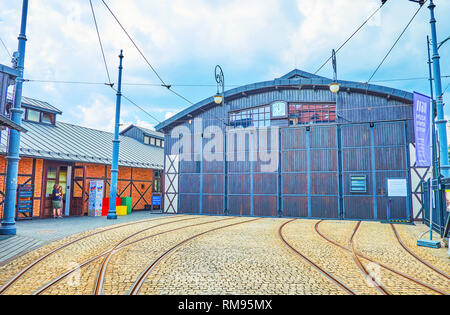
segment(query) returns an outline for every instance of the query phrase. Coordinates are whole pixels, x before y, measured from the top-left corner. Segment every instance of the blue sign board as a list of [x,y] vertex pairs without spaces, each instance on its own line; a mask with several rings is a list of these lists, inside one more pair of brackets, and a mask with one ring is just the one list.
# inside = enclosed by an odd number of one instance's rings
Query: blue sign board
[[161,200],[162,202],[161,196],[153,196],[152,201],[152,205],[155,206],[161,206]]
[[414,125],[415,129],[416,151],[416,162],[418,167],[431,167],[432,163],[431,150],[431,126],[431,101],[430,97],[414,92]]

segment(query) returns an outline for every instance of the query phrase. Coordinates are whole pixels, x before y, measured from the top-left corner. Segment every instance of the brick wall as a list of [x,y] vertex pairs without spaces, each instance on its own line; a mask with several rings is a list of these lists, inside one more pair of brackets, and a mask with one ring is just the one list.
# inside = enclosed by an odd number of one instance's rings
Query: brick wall
[[[33,216],[37,217],[40,215],[40,211],[42,186],[43,160],[41,159],[26,158],[22,158],[19,162],[19,171],[18,184],[34,184],[35,188],[34,196],[35,196]],[[0,156],[0,217],[3,217],[4,203],[5,199],[6,177],[6,156]],[[33,167],[34,169],[34,179],[33,176]]]
[[[131,197],[133,202],[133,210],[143,210],[147,204],[151,204],[153,192],[153,171],[150,169],[145,169],[126,167],[119,167],[118,182],[117,192],[120,197]],[[105,188],[104,197],[109,197],[110,193],[110,166],[89,164],[81,163],[77,163],[76,166],[86,166],[86,182],[85,195],[87,201],[90,180],[102,180],[106,183]],[[88,209],[88,205],[85,201],[84,209],[84,213],[87,213]]]
[[[153,171],[149,169],[144,169],[125,167],[119,167],[118,193],[123,197],[132,197],[133,201],[134,210],[143,210],[146,204],[151,204],[153,191]],[[21,158],[19,165],[19,174],[18,183],[23,184],[27,182],[31,185],[34,181],[35,189],[34,216],[38,218],[41,214],[41,194],[45,189],[43,181],[44,176],[43,171],[44,161],[41,159],[25,158]],[[89,184],[90,180],[102,180],[106,182],[105,197],[109,197],[110,191],[110,166],[93,164],[76,163],[75,166],[86,166],[86,185],[83,193],[78,186],[74,185],[74,196],[80,196],[84,193],[85,198],[84,215],[88,210],[88,203],[87,203]],[[0,156],[0,217],[3,217],[3,212],[5,196],[4,197],[6,176],[6,156]],[[76,176],[80,177],[84,176],[82,170],[76,169]],[[34,168],[34,179],[32,176]]]

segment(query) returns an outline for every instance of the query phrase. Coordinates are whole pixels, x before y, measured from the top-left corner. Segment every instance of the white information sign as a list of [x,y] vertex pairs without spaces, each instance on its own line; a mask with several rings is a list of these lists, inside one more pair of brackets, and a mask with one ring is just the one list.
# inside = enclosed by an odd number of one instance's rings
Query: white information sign
[[388,179],[388,196],[391,197],[406,197],[408,196],[407,187],[407,180],[405,179]]

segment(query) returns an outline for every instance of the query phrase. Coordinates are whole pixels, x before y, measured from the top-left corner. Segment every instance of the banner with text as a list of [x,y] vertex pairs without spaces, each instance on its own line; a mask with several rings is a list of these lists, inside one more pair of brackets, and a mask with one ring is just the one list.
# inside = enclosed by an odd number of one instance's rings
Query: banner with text
[[431,101],[430,97],[414,92],[414,123],[415,131],[416,153],[416,162],[418,167],[431,167],[432,163],[431,144]]

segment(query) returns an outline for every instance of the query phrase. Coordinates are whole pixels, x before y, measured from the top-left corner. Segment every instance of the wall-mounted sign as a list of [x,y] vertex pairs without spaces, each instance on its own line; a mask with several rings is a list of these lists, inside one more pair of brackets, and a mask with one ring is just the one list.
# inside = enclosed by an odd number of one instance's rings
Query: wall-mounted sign
[[367,176],[351,176],[350,179],[350,192],[353,193],[366,193],[367,191]]
[[407,179],[388,179],[388,197],[408,197],[407,183]]
[[153,206],[161,206],[161,202],[162,202],[161,196],[153,196],[152,198],[152,202]]
[[288,114],[287,111],[288,105],[286,102],[282,101],[278,101],[271,104],[271,115],[272,119],[287,118]]

